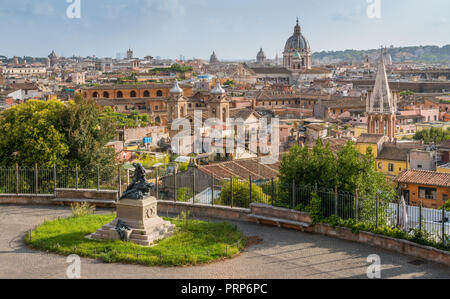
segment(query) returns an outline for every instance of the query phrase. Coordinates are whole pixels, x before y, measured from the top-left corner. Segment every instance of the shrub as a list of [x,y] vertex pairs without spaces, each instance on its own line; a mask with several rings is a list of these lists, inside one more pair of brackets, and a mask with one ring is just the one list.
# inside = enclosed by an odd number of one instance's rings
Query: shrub
[[313,224],[318,223],[322,218],[322,200],[316,193],[312,193],[312,196],[310,204],[307,208],[307,212],[309,213],[312,220]]
[[358,222],[354,219],[344,220],[336,216],[332,216],[320,222],[328,224],[334,227],[343,227],[351,229],[353,233],[357,233],[361,231],[370,232],[375,234],[382,235],[390,237],[397,239],[401,239],[410,241],[419,244],[436,248],[443,250],[450,250],[450,246],[445,242],[439,242],[435,240],[430,234],[425,231],[421,231],[418,229],[414,229],[410,232],[406,232],[397,227],[393,228],[386,225],[382,225],[377,227],[374,223],[364,223]]
[[[250,206],[250,184],[247,182],[241,182],[233,181],[233,206],[246,208]],[[226,182],[222,184],[220,196],[218,204],[229,206],[231,205],[231,186],[230,182]],[[252,183],[252,202],[255,202],[269,204],[269,197],[263,192],[262,188]]]
[[82,203],[78,203],[74,204],[71,206],[72,210],[72,216],[75,217],[81,217],[90,215],[94,214],[95,209],[95,205],[91,205],[85,202]]
[[440,207],[439,210],[442,210],[444,208],[446,212],[447,211],[450,212],[450,200],[448,200],[443,206],[443,207]]
[[183,202],[187,202],[193,197],[193,193],[191,189],[192,188],[186,187],[182,187],[184,188],[179,188],[177,191],[177,201]]

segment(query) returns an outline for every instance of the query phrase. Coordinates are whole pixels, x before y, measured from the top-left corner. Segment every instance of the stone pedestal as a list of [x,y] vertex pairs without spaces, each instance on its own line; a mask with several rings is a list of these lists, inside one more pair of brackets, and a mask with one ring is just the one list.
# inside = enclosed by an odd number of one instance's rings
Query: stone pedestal
[[119,219],[132,230],[128,234],[128,241],[145,246],[149,246],[156,241],[167,237],[173,234],[175,226],[169,222],[164,220],[157,215],[157,201],[155,197],[147,197],[142,200],[137,200],[123,199],[116,203],[117,218],[109,224],[105,225],[91,236],[92,239],[101,240],[120,240],[119,234],[116,230],[116,224]]

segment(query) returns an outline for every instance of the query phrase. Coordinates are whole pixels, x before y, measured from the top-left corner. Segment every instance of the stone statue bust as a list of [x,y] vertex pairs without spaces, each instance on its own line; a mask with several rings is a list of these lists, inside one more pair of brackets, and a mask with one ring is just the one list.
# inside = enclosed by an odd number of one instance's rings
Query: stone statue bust
[[120,198],[120,199],[124,199],[143,200],[145,196],[148,196],[151,188],[151,184],[147,182],[145,177],[146,171],[142,164],[138,163],[133,163],[134,168],[135,166],[135,171],[133,179],[131,183],[127,188]]

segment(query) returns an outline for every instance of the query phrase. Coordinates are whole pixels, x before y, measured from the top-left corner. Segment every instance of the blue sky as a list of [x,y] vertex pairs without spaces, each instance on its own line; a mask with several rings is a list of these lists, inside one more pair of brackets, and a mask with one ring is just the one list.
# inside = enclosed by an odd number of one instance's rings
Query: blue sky
[[[66,9],[70,4],[63,0],[1,0],[0,13],[0,55],[13,56],[47,56],[53,48],[58,54],[66,56],[77,55],[85,56],[94,54],[100,57],[115,57],[117,52],[124,53],[129,46],[134,50],[137,57],[148,55],[176,58],[183,54],[186,58],[208,58],[214,49],[220,59],[253,59],[261,46],[269,57],[274,57],[277,51],[280,56],[285,42],[292,33],[296,18],[300,18],[303,34],[309,39],[312,51],[377,48],[381,45],[407,46],[432,44],[441,46],[450,43],[450,1],[444,0],[250,0],[81,0],[81,19],[68,19]],[[381,19],[369,18],[366,11],[370,1],[381,1]]]

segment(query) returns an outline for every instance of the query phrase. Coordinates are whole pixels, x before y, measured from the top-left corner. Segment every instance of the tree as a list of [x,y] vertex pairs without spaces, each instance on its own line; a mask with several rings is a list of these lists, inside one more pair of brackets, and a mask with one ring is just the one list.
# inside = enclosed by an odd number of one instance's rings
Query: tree
[[[311,186],[315,186],[332,190],[336,188],[342,192],[355,193],[357,190],[361,198],[374,199],[378,193],[380,200],[387,201],[391,201],[395,195],[393,188],[388,184],[384,176],[375,170],[375,161],[369,149],[366,155],[362,155],[356,150],[350,141],[345,145],[335,154],[332,153],[328,144],[324,146],[322,141],[319,139],[313,149],[309,150],[306,146],[302,147],[294,146],[282,159],[280,166],[280,186],[290,186],[294,181],[296,185]],[[290,197],[287,191],[283,201],[289,205]],[[290,188],[282,188],[288,190]]]
[[420,131],[415,134],[413,138],[416,140],[423,140],[425,144],[435,143],[433,144],[438,144],[446,140],[450,140],[450,129],[444,130],[440,128],[431,128],[429,129],[425,129]]
[[307,146],[300,147],[296,146],[292,147],[287,155],[284,156],[280,164],[280,183],[284,185],[290,185],[294,180],[296,184],[313,186],[316,184],[322,187],[331,188],[335,188],[337,181],[336,172],[337,162],[328,143],[325,147],[320,139],[319,139],[313,149],[310,151]]
[[61,117],[65,110],[64,104],[56,100],[48,101],[30,100],[25,103],[17,105],[5,110],[0,113],[0,165],[9,166],[17,163],[22,166],[32,166],[36,164],[44,166],[59,165],[65,165],[66,161],[66,157],[69,152],[69,147],[67,143],[67,137],[61,130]]
[[93,99],[87,99],[76,93],[74,101],[69,102],[62,116],[62,130],[66,136],[69,149],[67,160],[69,164],[82,166],[107,165],[113,165],[115,161],[115,154],[113,149],[105,146],[114,136],[116,128],[114,120],[109,117],[100,117],[102,112],[100,108]]
[[66,105],[56,100],[49,101],[31,100],[0,112],[0,165],[10,166],[16,163],[22,166],[32,166],[36,164],[40,166],[72,166],[77,165],[82,167],[96,165],[112,165],[115,161],[115,154],[113,149],[105,146],[115,134],[115,122],[108,117],[100,118],[101,111],[94,101],[85,99],[77,93],[75,100],[70,102]]

